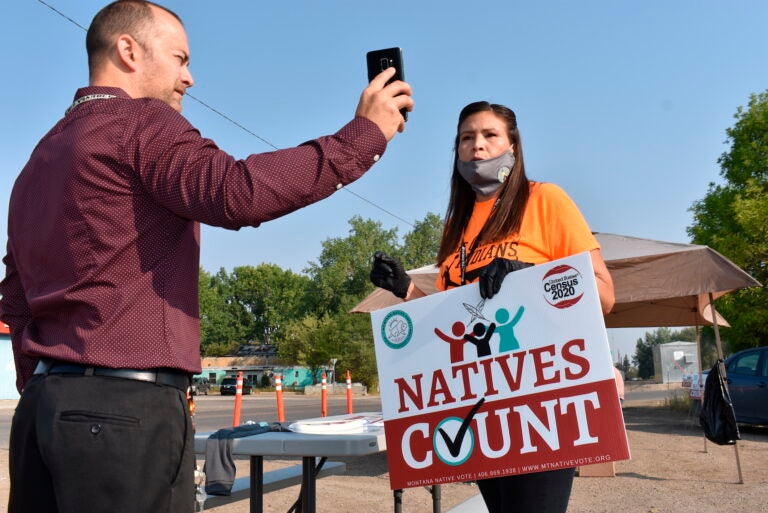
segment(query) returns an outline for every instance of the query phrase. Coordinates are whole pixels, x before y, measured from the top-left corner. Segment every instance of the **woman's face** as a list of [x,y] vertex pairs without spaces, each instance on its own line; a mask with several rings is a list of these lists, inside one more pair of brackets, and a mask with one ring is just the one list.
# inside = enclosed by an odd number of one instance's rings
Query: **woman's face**
[[497,157],[512,147],[508,134],[508,129],[505,120],[491,111],[482,111],[471,115],[464,120],[459,128],[458,159],[466,162],[489,159]]

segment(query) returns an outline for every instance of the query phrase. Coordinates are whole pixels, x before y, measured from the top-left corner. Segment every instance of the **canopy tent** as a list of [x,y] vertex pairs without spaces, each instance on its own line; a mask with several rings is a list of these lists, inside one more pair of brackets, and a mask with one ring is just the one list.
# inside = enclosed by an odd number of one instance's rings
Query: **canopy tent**
[[[611,313],[605,317],[607,328],[632,327],[687,326],[711,324],[713,320],[709,294],[716,298],[736,289],[759,285],[752,277],[716,251],[706,246],[665,242],[612,234],[596,233],[596,237],[602,248],[601,252],[614,281],[616,303]],[[402,301],[386,290],[376,289],[350,311],[360,313],[376,310]],[[437,267],[430,265],[408,272],[417,287],[427,294],[436,292]],[[727,322],[716,312],[718,325],[727,326]]]

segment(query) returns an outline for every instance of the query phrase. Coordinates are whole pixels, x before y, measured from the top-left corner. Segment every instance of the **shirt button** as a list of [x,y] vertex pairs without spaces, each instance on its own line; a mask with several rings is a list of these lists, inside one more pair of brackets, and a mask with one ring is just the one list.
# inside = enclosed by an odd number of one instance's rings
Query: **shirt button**
[[375,154],[373,158],[374,162],[378,162],[380,158],[381,158],[379,154]]
[[343,188],[343,184],[339,183],[336,186],[336,190],[339,190]]

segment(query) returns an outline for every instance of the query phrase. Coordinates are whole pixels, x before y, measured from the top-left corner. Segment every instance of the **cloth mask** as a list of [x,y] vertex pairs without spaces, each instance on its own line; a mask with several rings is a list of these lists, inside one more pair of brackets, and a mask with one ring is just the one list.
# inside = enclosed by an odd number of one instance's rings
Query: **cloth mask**
[[478,161],[472,161],[468,162],[457,160],[457,168],[461,176],[472,188],[477,193],[485,196],[495,193],[504,182],[513,169],[516,160],[514,155],[509,151],[505,151],[499,156],[494,158]]

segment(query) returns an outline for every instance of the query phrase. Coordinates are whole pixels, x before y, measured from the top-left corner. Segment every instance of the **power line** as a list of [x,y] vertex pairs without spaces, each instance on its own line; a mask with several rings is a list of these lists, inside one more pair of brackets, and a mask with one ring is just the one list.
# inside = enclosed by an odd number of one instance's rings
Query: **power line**
[[185,92],[186,96],[190,96],[189,97],[218,115],[261,141],[276,150],[280,149],[269,141],[258,135],[244,126],[221,112],[198,98],[187,92]]
[[55,12],[76,26],[87,32],[87,29],[75,21],[71,18],[67,16],[63,13],[52,6],[48,4],[42,0],[37,1]]
[[[253,132],[244,126],[203,101],[187,92],[186,95],[200,104],[223,118],[276,150],[279,150],[279,148],[267,140]],[[341,189],[343,190],[389,215],[412,227],[414,226],[412,223],[391,212],[362,196],[354,192],[346,186]]]
[[413,227],[414,225],[408,221],[405,220],[393,213],[388,211],[382,207],[374,203],[345,187],[342,189],[353,195],[366,202],[401,221]]
[[[210,105],[189,93],[185,94],[200,104],[239,128],[276,150],[280,149],[272,143]],[[342,189],[363,201],[406,224],[412,227],[415,226],[410,222],[391,212],[351,190],[346,185]],[[65,14],[42,0],[37,0],[38,2],[47,7],[74,25],[87,32],[87,29]]]

